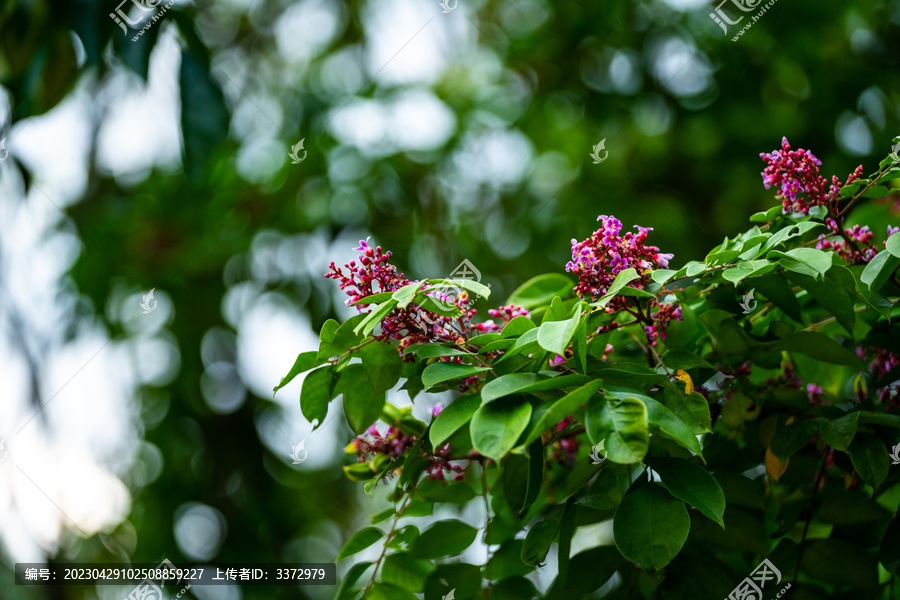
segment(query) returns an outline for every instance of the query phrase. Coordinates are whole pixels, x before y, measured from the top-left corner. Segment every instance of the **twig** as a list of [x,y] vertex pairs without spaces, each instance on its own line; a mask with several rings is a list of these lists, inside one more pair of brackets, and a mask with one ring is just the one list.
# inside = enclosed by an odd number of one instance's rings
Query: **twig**
[[375,565],[375,568],[365,589],[366,594],[369,590],[374,583],[379,568],[385,556],[388,546],[392,540],[396,532],[397,526],[400,519],[410,503],[411,495],[405,499],[403,504],[396,514],[390,530],[386,538],[380,555]]
[[488,538],[490,530],[490,508],[488,498],[488,488],[486,472],[486,460],[481,460],[482,474],[482,495],[484,500],[485,510],[485,530],[484,539],[486,550],[485,573],[487,577],[487,581],[488,585],[485,596],[485,600],[490,600],[492,588],[492,581],[488,566],[491,558],[490,545],[488,542]]

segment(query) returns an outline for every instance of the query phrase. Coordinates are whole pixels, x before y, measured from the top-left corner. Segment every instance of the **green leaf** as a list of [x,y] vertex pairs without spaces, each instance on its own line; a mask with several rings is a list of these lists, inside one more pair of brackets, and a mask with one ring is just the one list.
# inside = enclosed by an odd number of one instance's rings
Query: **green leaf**
[[723,276],[726,280],[736,284],[740,283],[744,278],[763,275],[775,269],[777,264],[764,259],[760,260],[753,260],[740,262],[734,266],[723,271]]
[[773,250],[767,254],[767,259],[778,258],[781,265],[787,269],[801,274],[810,276],[814,278],[818,276],[824,277],[827,271],[831,268],[832,262],[831,254],[823,251],[812,248],[796,248],[786,252],[782,252]]
[[365,368],[360,364],[350,364],[342,372],[335,390],[336,393],[342,393],[345,415],[353,431],[358,434],[362,433],[379,418],[385,403],[385,396],[383,392],[377,394],[372,387],[365,373]]
[[409,554],[422,559],[431,559],[460,554],[470,546],[477,536],[478,530],[461,521],[453,519],[448,519],[435,522],[414,541]]
[[429,561],[413,558],[409,553],[401,552],[387,556],[384,561],[381,573],[382,582],[394,585],[411,592],[419,592],[423,591],[426,579],[436,567]]
[[288,384],[299,374],[320,365],[326,361],[317,358],[317,351],[307,351],[299,354],[295,362],[286,376],[282,378],[278,385],[273,388],[273,394]]
[[832,314],[852,338],[856,317],[853,299],[845,289],[833,281],[818,281],[812,277],[801,275],[791,275],[789,279],[807,290],[813,299]]
[[860,413],[856,411],[834,420],[826,420],[821,423],[819,430],[819,434],[823,441],[834,448],[844,452],[849,452],[849,448],[858,428]]
[[356,584],[365,572],[373,563],[371,562],[363,562],[353,565],[344,577],[339,590],[334,600],[356,600],[361,591],[355,588]]
[[645,570],[658,570],[667,565],[679,553],[687,538],[690,528],[690,517],[684,504],[673,497],[658,484],[648,483],[625,497],[616,512],[613,521],[613,530],[615,543],[622,555],[633,562],[640,563]]
[[651,272],[651,279],[660,285],[664,285],[675,275],[677,271],[673,270],[665,269],[658,269]]
[[384,583],[375,583],[370,589],[366,596],[366,600],[418,600],[417,596],[413,593],[393,585]]
[[789,316],[800,323],[804,322],[799,303],[789,283],[781,275],[770,275],[753,279],[752,284],[761,293]]
[[562,421],[567,416],[577,411],[591,399],[599,390],[603,383],[600,379],[589,382],[566,395],[551,405],[540,417],[523,444],[528,445],[540,438],[542,432]]
[[332,319],[328,319],[323,325],[320,331],[319,341],[320,343],[317,355],[318,359],[326,360],[331,357],[340,354],[345,350],[334,345],[335,334],[339,327],[338,322]]
[[522,545],[521,558],[524,563],[531,565],[535,565],[540,562],[544,561],[557,532],[560,522],[560,518],[545,520],[540,521],[532,526],[529,530]]
[[364,337],[368,336],[383,319],[396,307],[397,303],[396,299],[392,299],[379,305],[368,314],[352,331]]
[[662,403],[678,417],[690,430],[693,434],[698,435],[712,431],[711,426],[711,416],[708,402],[700,393],[694,392],[690,395],[686,395],[674,386],[666,386],[662,399]]
[[328,411],[328,404],[337,394],[334,390],[334,377],[333,368],[329,365],[317,369],[309,373],[303,380],[300,397],[301,411],[303,415],[309,422],[314,423],[314,430],[323,423]]
[[501,338],[507,338],[519,336],[536,327],[533,321],[527,317],[523,316],[518,316],[509,321],[503,328],[500,334]]
[[530,309],[547,304],[554,296],[567,297],[575,287],[572,280],[561,274],[553,273],[537,276],[527,281],[514,291],[507,300],[506,305],[519,305],[526,309]]
[[361,359],[367,377],[375,393],[385,392],[393,387],[399,381],[402,365],[402,361],[396,348],[388,342],[375,341],[366,344],[357,351],[358,355]]
[[870,435],[857,435],[850,445],[849,453],[854,468],[862,480],[877,489],[886,478],[890,467],[889,454],[883,442],[877,437]]
[[690,460],[678,458],[655,458],[650,463],[651,468],[658,473],[669,492],[675,497],[693,506],[724,529],[725,496],[719,484],[708,471]]
[[489,370],[489,367],[481,367],[459,363],[443,362],[438,362],[427,366],[422,374],[422,383],[427,388],[437,384],[456,379],[461,379]]
[[450,356],[471,356],[472,353],[462,350],[441,345],[433,344],[419,346],[415,351],[417,356],[421,358],[426,359]]
[[446,440],[464,425],[469,422],[481,403],[481,397],[477,395],[465,395],[458,398],[454,401],[437,416],[432,423],[429,433],[430,440],[434,448],[441,446]]
[[900,233],[894,233],[886,240],[886,244],[885,249],[893,256],[900,259]]
[[499,377],[485,384],[482,390],[482,401],[487,403],[499,398],[510,395],[568,387],[582,384],[590,380],[587,376],[575,374],[552,377],[531,373],[510,373]]
[[340,562],[346,558],[367,548],[381,539],[384,535],[380,529],[373,527],[367,527],[354,534],[347,542],[337,556],[336,561]]
[[647,417],[649,422],[659,427],[660,431],[686,448],[698,454],[702,451],[698,440],[689,427],[664,405],[658,401],[648,396],[626,392],[612,392],[613,396],[623,399],[637,399],[645,404],[647,408]]
[[594,397],[587,403],[585,427],[591,442],[596,445],[604,440],[608,459],[614,462],[624,464],[638,463],[642,461],[649,447],[649,424],[646,405],[635,398],[628,398],[620,400]]
[[612,283],[607,290],[606,294],[592,305],[603,308],[629,283],[634,280],[639,278],[639,276],[634,268],[628,268],[618,273]]
[[883,286],[900,263],[900,258],[889,252],[879,252],[865,267],[860,277],[861,281],[868,286],[869,290],[873,292],[878,292]]
[[514,398],[506,398],[483,404],[475,413],[470,426],[471,435],[474,448],[481,454],[499,462],[506,453],[515,446],[517,440],[527,427],[532,413],[532,407],[530,403]]
[[393,300],[396,301],[397,308],[405,310],[416,295],[418,291],[425,283],[424,281],[409,283],[393,293],[392,296]]
[[523,518],[539,493],[543,482],[543,470],[544,462],[543,447],[540,441],[536,441],[529,446],[527,454],[509,454],[502,463],[501,478],[504,496],[515,517]]
[[466,290],[486,299],[490,297],[490,288],[487,286],[473,280],[459,278],[461,279],[428,279],[427,282],[436,286],[442,287],[459,288]]
[[800,331],[780,341],[772,346],[772,350],[781,351],[798,352],[818,360],[830,363],[850,366],[865,372],[867,366],[856,354],[845,348],[829,337],[815,332]]
[[577,327],[573,339],[573,354],[575,366],[580,373],[584,374],[587,370],[587,360],[588,356],[587,341],[587,319],[581,319]]
[[565,355],[565,350],[572,338],[581,320],[582,312],[580,304],[576,309],[575,315],[570,319],[562,321],[543,322],[538,331],[538,335],[537,339],[540,346],[546,350],[561,355]]

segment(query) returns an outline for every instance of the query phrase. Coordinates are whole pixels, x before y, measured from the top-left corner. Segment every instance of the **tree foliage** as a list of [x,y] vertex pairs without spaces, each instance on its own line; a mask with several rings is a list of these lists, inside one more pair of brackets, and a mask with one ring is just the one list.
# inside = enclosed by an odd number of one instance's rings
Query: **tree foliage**
[[[342,324],[330,320],[323,326],[318,354],[301,354],[288,379],[311,367],[299,401],[304,414],[321,417],[331,399],[341,397],[348,422],[358,435],[347,448],[358,459],[343,470],[370,493],[379,485],[391,487],[393,526],[386,532],[370,526],[347,541],[340,560],[378,541],[386,549],[356,587],[346,586],[339,597],[437,597],[455,589],[455,597],[533,598],[537,593],[525,575],[541,567],[555,544],[558,568],[547,598],[588,596],[618,574],[601,598],[723,598],[766,557],[798,598],[835,597],[852,588],[856,597],[883,597],[879,583],[891,588],[899,565],[895,517],[900,499],[900,474],[891,472],[891,447],[900,442],[900,331],[896,323],[900,232],[889,225],[883,242],[863,223],[850,224],[851,210],[885,194],[900,174],[896,156],[888,156],[870,178],[859,167],[845,179],[821,177],[817,157],[784,141],[780,150],[765,155],[764,182],[782,204],[750,217],[752,227],[714,247],[704,259],[668,269],[671,256],[648,244],[649,229],[626,232],[617,218],[601,215],[601,227],[583,242],[573,240],[570,270],[578,283],[557,274],[538,275],[520,286],[485,322],[475,322],[474,295],[489,297],[490,290],[467,279],[409,281],[391,262],[391,253],[362,240],[358,259],[328,272],[361,313]],[[438,520],[423,531],[396,523],[409,515],[431,514],[437,504],[483,503],[487,517],[481,532],[458,520]],[[448,407],[435,407],[430,423],[384,401],[386,390],[405,390],[415,402],[448,389],[461,392]],[[613,542],[569,556],[576,527],[612,519]],[[479,538],[490,550],[484,565],[430,559],[458,556]]]

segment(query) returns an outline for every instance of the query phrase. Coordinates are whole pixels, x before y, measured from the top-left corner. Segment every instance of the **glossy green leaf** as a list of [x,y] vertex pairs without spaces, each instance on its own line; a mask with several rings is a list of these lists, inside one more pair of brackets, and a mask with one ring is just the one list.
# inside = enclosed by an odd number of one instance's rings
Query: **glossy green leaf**
[[347,542],[337,556],[336,561],[340,562],[346,558],[363,550],[380,540],[385,535],[380,529],[373,527],[367,527],[354,534]]
[[472,418],[470,428],[473,445],[476,450],[483,455],[498,461],[515,446],[519,437],[527,428],[532,411],[532,405],[526,401],[513,398],[505,398],[481,405]]
[[680,551],[686,540],[690,529],[690,517],[683,502],[676,499],[660,486],[649,482],[626,496],[618,507],[613,520],[613,530],[615,543],[622,555],[633,562],[640,563],[645,570],[658,570],[670,563]]
[[792,271],[813,277],[824,277],[832,265],[831,253],[811,248],[796,248],[786,252],[774,251],[769,252],[767,256],[770,259],[777,258],[782,266]]
[[381,575],[382,582],[393,585],[411,592],[419,592],[423,591],[426,579],[435,567],[432,562],[412,557],[409,553],[400,552],[386,556],[382,566]]
[[370,312],[367,315],[353,330],[353,332],[364,337],[369,335],[380,323],[396,306],[396,300],[392,299],[379,305]]
[[534,565],[544,561],[557,532],[560,522],[559,518],[555,519],[543,520],[534,524],[529,530],[522,546],[521,557],[523,562],[530,565]]
[[481,397],[477,395],[465,395],[458,398],[444,409],[440,413],[434,420],[429,431],[429,438],[432,444],[436,448],[440,446],[453,434],[471,420],[472,417],[481,404]]
[[397,586],[385,583],[375,583],[369,590],[368,594],[365,596],[366,600],[418,600],[417,596],[413,593]]
[[608,459],[614,462],[624,464],[638,463],[642,461],[649,447],[649,424],[646,405],[636,398],[628,398],[620,400],[613,398],[594,397],[588,403],[586,411],[586,429],[592,443],[596,445],[605,440],[605,447]]
[[569,319],[562,321],[543,322],[538,330],[538,335],[537,339],[540,346],[549,352],[555,353],[559,355],[564,355],[565,351],[581,321],[582,317],[582,310],[580,304],[576,309],[574,316]]
[[706,516],[718,524],[724,529],[725,496],[719,484],[707,470],[688,459],[672,458],[655,458],[650,463],[651,468],[658,473],[669,492],[675,497],[696,508]]
[[430,387],[448,381],[456,379],[462,379],[489,370],[489,367],[481,367],[459,363],[447,362],[436,362],[426,367],[422,374],[422,382],[425,387]]
[[534,277],[521,285],[510,295],[505,305],[519,305],[529,310],[546,304],[556,296],[565,297],[571,293],[574,287],[573,281],[567,276],[557,273],[552,273]]
[[482,402],[490,402],[496,399],[510,395],[569,387],[583,384],[589,380],[587,376],[574,374],[570,375],[561,375],[554,377],[548,377],[542,374],[526,373],[512,373],[498,377],[484,385],[482,391]]
[[314,429],[323,423],[328,411],[328,404],[338,394],[334,391],[334,379],[333,368],[329,365],[317,369],[307,374],[302,383],[300,398],[301,412],[308,421],[315,424]]
[[288,384],[299,374],[322,364],[326,361],[317,357],[317,351],[302,352],[298,356],[290,370],[273,389],[273,394]]
[[340,588],[334,600],[356,600],[362,592],[354,587],[365,572],[373,563],[371,562],[362,562],[353,565],[343,578],[341,582]]
[[554,426],[566,417],[576,412],[592,398],[599,390],[603,384],[602,380],[593,380],[574,390],[552,404],[549,408],[545,410],[531,430],[524,443],[526,445],[540,438],[542,432]]
[[383,392],[377,394],[372,387],[365,373],[365,368],[360,364],[352,364],[347,366],[341,374],[334,392],[343,394],[344,413],[353,431],[358,434],[362,433],[379,418],[385,403],[385,396]]
[[397,349],[389,343],[377,341],[363,345],[357,352],[361,360],[367,377],[375,393],[381,393],[393,388],[399,380],[401,371],[402,363]]
[[889,457],[889,453],[883,442],[877,437],[870,435],[857,435],[849,446],[849,453],[854,468],[862,480],[876,488],[880,486],[887,477],[891,462]]
[[873,292],[878,292],[885,284],[900,263],[900,258],[889,252],[880,252],[866,265],[859,279]]
[[900,233],[895,233],[886,240],[885,250],[893,256],[900,259]]
[[426,530],[419,535],[413,543],[410,552],[412,556],[422,559],[430,559],[458,555],[468,548],[476,538],[478,530],[461,521],[453,519],[448,519],[435,522]]
[[773,346],[773,350],[781,351],[798,352],[824,362],[850,366],[862,370],[866,370],[866,364],[853,352],[845,348],[829,337],[819,333],[813,332],[800,331],[782,340]]
[[823,441],[834,448],[844,452],[848,452],[851,443],[857,431],[860,414],[858,410],[834,420],[824,420],[819,427],[819,434]]

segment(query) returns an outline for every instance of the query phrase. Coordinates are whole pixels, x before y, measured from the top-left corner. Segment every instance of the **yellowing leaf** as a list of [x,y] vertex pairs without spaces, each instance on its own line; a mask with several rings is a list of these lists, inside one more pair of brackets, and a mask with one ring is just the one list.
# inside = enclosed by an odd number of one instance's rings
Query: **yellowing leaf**
[[690,376],[686,371],[682,370],[677,370],[674,378],[685,382],[685,395],[689,396],[694,390],[694,386],[692,380]]
[[789,459],[785,459],[783,463],[774,455],[769,447],[767,447],[765,459],[766,472],[777,482],[787,469],[789,463]]

